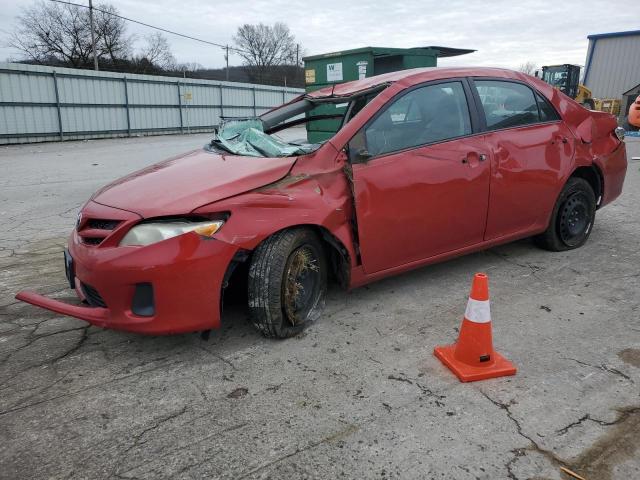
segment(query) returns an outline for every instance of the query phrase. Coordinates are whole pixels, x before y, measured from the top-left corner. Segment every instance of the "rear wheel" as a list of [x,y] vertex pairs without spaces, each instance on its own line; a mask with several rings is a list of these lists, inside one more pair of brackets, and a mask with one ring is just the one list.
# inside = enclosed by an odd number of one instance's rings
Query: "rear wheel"
[[536,237],[536,242],[544,248],[554,251],[563,251],[580,247],[586,242],[591,232],[595,218],[596,202],[593,190],[587,181],[581,178],[570,178],[563,189],[555,205],[550,223],[546,231],[542,234]]
[[324,306],[327,283],[327,264],[323,245],[312,230],[304,228],[297,228],[279,232],[262,242],[254,252],[249,270],[248,285],[248,301],[251,321],[265,336],[283,338],[294,336],[319,317]]

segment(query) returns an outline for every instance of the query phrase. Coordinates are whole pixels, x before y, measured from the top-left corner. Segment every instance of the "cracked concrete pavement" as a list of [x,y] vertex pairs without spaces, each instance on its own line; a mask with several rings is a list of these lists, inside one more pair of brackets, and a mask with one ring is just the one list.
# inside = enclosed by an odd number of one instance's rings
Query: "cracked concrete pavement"
[[[391,278],[348,293],[332,287],[324,316],[300,336],[282,342],[263,338],[246,322],[246,309],[235,304],[223,313],[223,327],[204,342],[195,334],[153,338],[107,331],[15,301],[13,295],[25,286],[58,298],[74,298],[64,280],[62,250],[80,205],[101,185],[126,173],[203,144],[208,135],[191,135],[0,147],[0,465],[0,479],[47,478],[201,478],[246,479],[271,478],[569,479],[559,469],[564,466],[590,480],[640,478],[640,326],[638,322],[640,299],[640,161],[630,161],[623,197],[598,213],[592,237],[582,249],[561,253],[544,252],[525,240]],[[478,270],[489,273],[496,348],[519,367],[518,376],[468,384],[460,384],[432,355],[433,346],[454,341],[464,310],[472,274]],[[640,140],[628,140],[628,157],[640,155]]]

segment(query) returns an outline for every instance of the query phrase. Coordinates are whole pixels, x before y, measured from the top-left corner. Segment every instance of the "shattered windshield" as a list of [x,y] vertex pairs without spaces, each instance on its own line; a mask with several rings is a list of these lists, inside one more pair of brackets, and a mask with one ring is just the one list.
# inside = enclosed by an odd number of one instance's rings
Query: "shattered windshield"
[[[313,98],[303,96],[257,117],[237,118],[223,120],[219,127],[215,130],[215,136],[208,147],[242,156],[265,157],[281,157],[302,155],[314,152],[330,137],[352,119],[355,115],[384,89],[389,84],[385,84],[358,92],[350,96]],[[304,124],[311,125],[317,121],[324,122],[323,131],[319,132],[312,128],[305,128]],[[295,141],[291,135],[300,135],[301,139]],[[275,134],[289,130],[289,135]],[[330,124],[331,128],[326,127]]]
[[224,120],[216,132],[212,144],[236,155],[262,157],[279,157],[299,155],[309,153],[319,148],[320,144],[291,143],[286,142],[275,134],[269,134],[264,131],[263,121],[259,118],[249,118],[245,119]]

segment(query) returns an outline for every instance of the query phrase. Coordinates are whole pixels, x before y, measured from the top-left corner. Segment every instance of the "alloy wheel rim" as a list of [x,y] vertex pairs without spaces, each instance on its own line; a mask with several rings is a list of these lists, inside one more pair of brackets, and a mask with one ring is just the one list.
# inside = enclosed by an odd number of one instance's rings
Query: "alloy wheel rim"
[[294,251],[289,257],[285,270],[283,286],[283,309],[288,322],[293,326],[303,323],[317,302],[318,291],[320,284],[320,275],[317,252],[311,245],[303,245]]

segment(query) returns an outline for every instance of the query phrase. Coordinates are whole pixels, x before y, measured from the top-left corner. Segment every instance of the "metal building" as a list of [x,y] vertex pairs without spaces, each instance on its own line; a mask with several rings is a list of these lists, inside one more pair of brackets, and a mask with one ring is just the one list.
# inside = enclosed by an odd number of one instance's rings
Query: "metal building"
[[622,99],[624,93],[640,83],[640,30],[597,34],[588,36],[589,42],[587,53],[583,83],[592,91],[592,95],[597,98],[605,98]]
[[260,115],[273,107],[286,102],[302,93],[302,89],[287,88],[241,83],[84,70],[9,63],[0,63],[0,144],[116,137],[158,134],[209,132],[225,118]]

